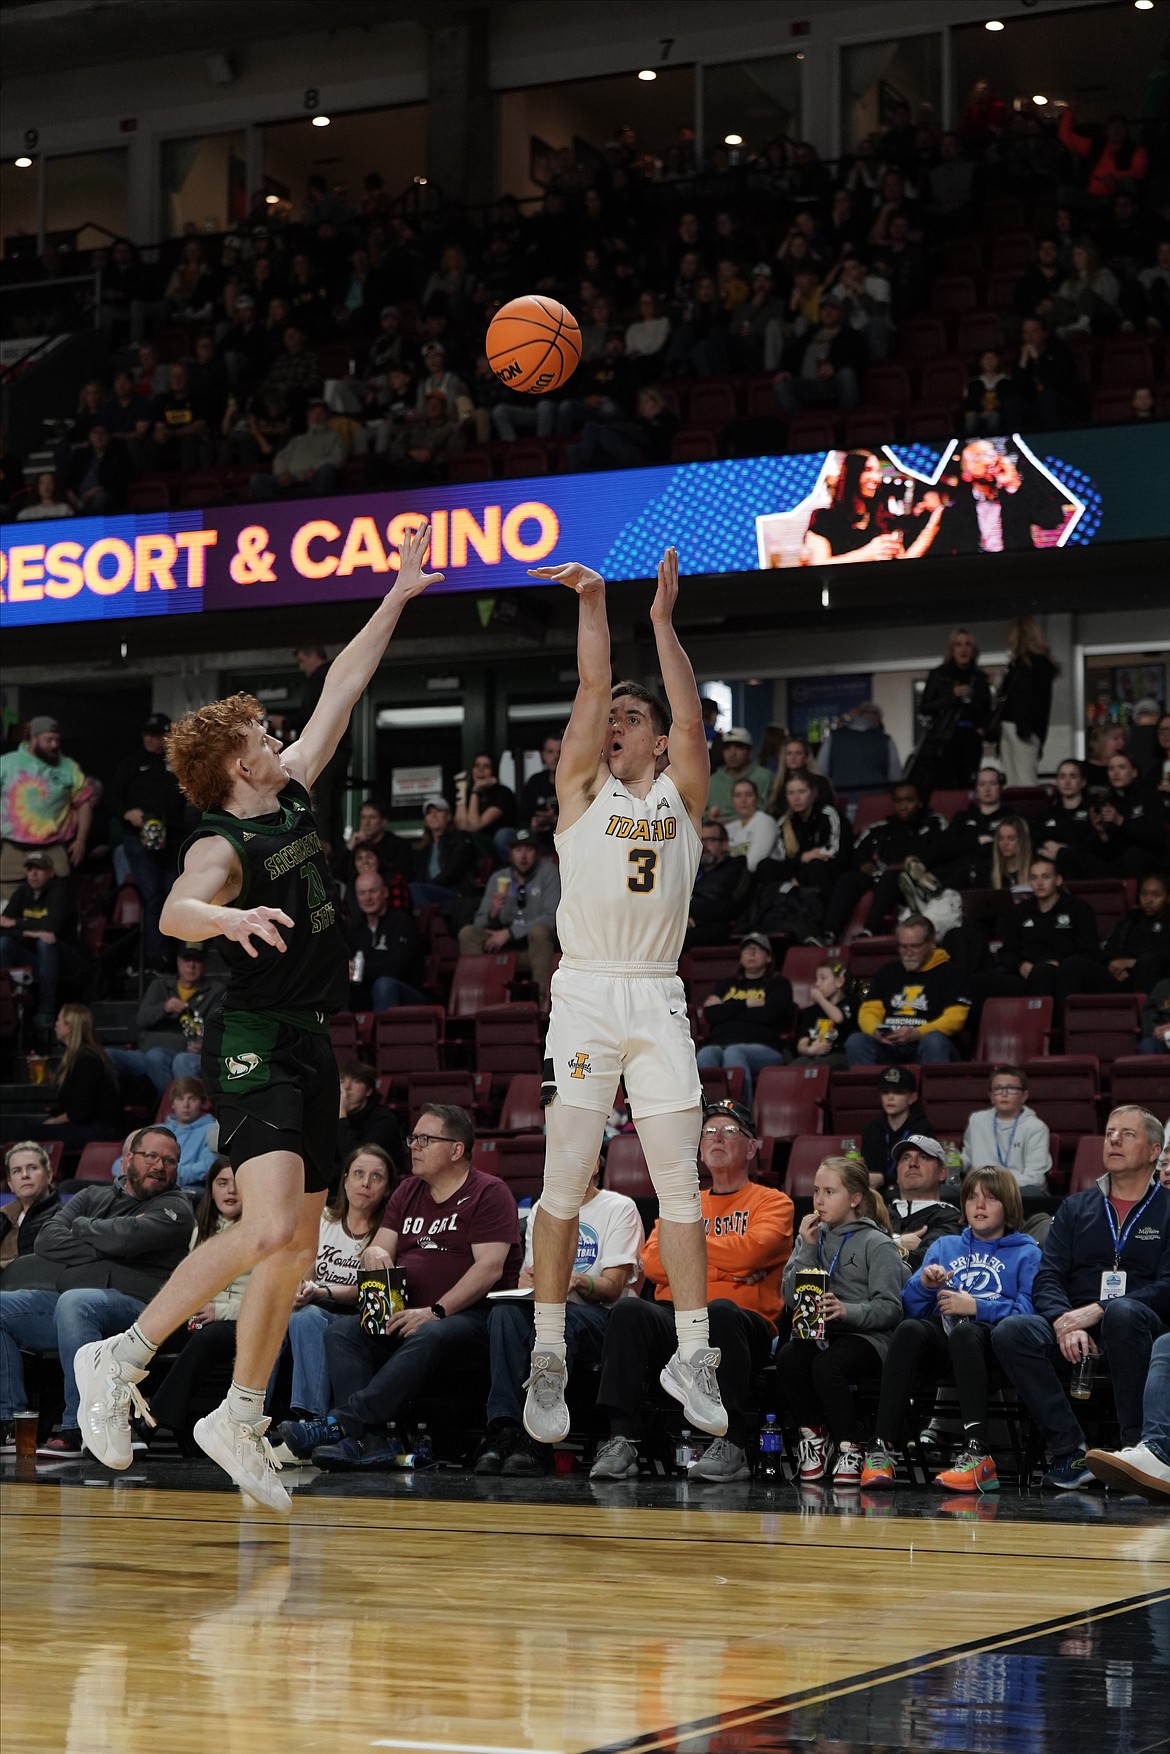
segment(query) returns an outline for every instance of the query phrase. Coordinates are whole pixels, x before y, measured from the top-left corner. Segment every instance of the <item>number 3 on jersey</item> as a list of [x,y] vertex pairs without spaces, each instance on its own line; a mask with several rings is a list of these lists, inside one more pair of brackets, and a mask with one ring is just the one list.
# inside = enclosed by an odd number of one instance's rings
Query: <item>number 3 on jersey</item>
[[658,853],[652,850],[630,851],[629,858],[632,869],[631,875],[627,879],[627,887],[630,892],[637,894],[646,894],[653,891]]

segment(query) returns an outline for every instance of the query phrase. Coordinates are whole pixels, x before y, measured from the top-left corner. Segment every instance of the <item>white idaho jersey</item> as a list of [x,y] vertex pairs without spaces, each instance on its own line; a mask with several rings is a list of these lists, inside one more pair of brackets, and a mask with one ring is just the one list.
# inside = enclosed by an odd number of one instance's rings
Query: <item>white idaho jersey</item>
[[557,915],[557,934],[565,957],[580,963],[617,965],[644,964],[674,971],[687,927],[692,891],[703,848],[672,779],[659,775],[645,800],[634,797],[610,774],[587,810],[572,826],[554,836],[560,863],[561,899]]

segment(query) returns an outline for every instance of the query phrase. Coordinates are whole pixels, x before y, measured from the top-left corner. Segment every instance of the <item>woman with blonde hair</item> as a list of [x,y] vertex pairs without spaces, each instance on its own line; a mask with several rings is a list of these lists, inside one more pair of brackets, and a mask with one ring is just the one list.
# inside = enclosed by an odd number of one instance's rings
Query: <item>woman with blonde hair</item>
[[970,787],[981,760],[984,733],[991,717],[991,686],[987,672],[979,667],[979,647],[969,630],[960,626],[951,633],[944,661],[927,675],[919,711],[928,728],[916,760],[915,776],[925,799],[933,787],[958,788]]
[[1022,817],[1013,816],[1002,819],[994,833],[991,864],[991,887],[996,890],[1010,890],[1027,886],[1032,858],[1032,850],[1029,825]]
[[858,1488],[864,1463],[864,1436],[853,1392],[855,1383],[879,1379],[893,1330],[902,1319],[902,1287],[908,1271],[890,1233],[889,1218],[881,1195],[871,1188],[866,1164],[858,1158],[826,1157],[815,1174],[812,1211],[802,1220],[793,1252],[783,1274],[782,1293],[787,1308],[796,1308],[796,1284],[804,1269],[818,1269],[827,1275],[827,1287],[821,1300],[823,1338],[793,1337],[776,1355],[779,1389],[800,1426],[799,1484],[820,1484],[830,1472],[836,1488]]
[[1010,661],[998,689],[994,718],[998,721],[1000,757],[1008,787],[1037,785],[1039,762],[1048,731],[1054,682],[1060,671],[1036,619],[1028,615],[1009,621],[1006,640]]
[[53,1030],[64,1051],[52,1083],[53,1111],[41,1122],[26,1123],[25,1130],[39,1139],[61,1139],[67,1149],[79,1149],[91,1141],[121,1138],[124,1128],[124,1115],[113,1066],[95,1035],[92,1012],[82,1004],[71,1001],[61,1005]]

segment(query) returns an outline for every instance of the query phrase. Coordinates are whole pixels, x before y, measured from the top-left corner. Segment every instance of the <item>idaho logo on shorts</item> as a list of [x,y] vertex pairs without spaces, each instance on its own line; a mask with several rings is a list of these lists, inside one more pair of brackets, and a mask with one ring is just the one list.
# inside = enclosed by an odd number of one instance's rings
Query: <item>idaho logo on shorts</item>
[[588,1052],[578,1052],[568,1062],[572,1079],[583,1080],[592,1070]]
[[237,1055],[230,1055],[225,1057],[225,1064],[229,1078],[242,1078],[255,1071],[261,1064],[260,1056],[253,1052],[247,1052]]

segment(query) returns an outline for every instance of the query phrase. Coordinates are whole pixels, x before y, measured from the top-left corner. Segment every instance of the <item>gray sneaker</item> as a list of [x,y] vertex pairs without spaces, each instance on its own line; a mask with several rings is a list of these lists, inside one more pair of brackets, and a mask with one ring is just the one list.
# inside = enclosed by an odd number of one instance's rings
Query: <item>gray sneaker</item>
[[611,1437],[598,1451],[589,1476],[593,1480],[622,1480],[636,1477],[638,1473],[637,1447],[624,1437]]
[[716,1439],[706,1450],[700,1459],[688,1466],[687,1480],[717,1482],[724,1483],[750,1479],[751,1473],[744,1451],[724,1437]]
[[530,1437],[541,1443],[554,1444],[567,1438],[570,1427],[570,1417],[565,1398],[567,1367],[565,1360],[555,1354],[533,1352],[530,1375],[524,1386],[527,1392],[523,1415],[524,1426]]
[[716,1374],[721,1358],[719,1349],[712,1348],[695,1354],[691,1362],[685,1363],[676,1351],[660,1374],[660,1382],[665,1391],[682,1404],[689,1423],[714,1437],[724,1437],[727,1430],[727,1415],[722,1403]]

